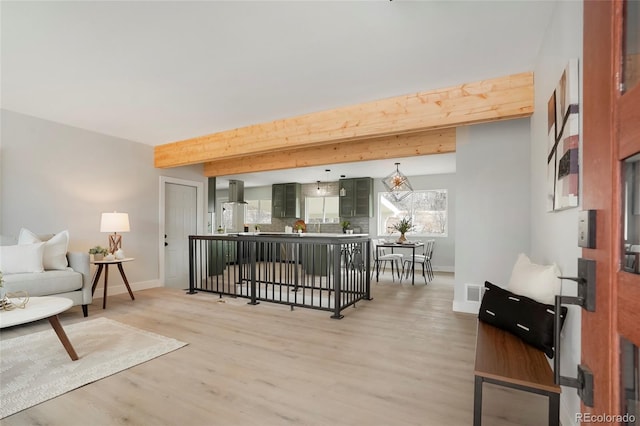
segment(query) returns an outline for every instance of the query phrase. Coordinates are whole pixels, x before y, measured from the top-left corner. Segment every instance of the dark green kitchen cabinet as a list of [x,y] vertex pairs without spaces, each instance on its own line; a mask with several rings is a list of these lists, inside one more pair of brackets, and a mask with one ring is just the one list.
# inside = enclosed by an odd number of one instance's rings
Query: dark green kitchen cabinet
[[341,179],[339,183],[340,192],[339,203],[340,218],[359,217],[371,217],[373,214],[373,178],[353,178],[351,179]]
[[275,218],[298,218],[300,214],[301,185],[298,183],[286,183],[284,184],[276,184],[272,185],[272,216]]

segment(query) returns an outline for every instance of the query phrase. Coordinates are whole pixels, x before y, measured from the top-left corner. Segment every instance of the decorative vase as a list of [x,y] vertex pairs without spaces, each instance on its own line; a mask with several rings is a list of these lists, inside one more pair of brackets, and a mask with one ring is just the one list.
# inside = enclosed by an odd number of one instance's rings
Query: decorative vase
[[398,240],[397,239],[397,243],[404,243],[406,240],[405,234],[403,233],[402,232]]
[[103,259],[103,254],[101,253],[97,253],[93,255],[94,257],[94,261],[102,261]]

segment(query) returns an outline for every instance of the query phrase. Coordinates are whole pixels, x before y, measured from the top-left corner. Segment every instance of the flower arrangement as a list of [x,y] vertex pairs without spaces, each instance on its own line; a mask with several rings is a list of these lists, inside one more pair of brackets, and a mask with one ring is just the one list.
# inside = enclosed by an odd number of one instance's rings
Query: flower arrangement
[[398,231],[402,234],[404,234],[412,230],[413,226],[411,218],[406,218],[406,217],[402,219],[397,223],[393,225],[393,228]]
[[293,226],[296,231],[300,233],[302,232],[306,232],[306,225],[304,221],[305,220],[300,219],[296,221]]
[[343,232],[347,230],[345,229],[348,229],[350,225],[350,222],[345,220],[341,222],[341,226],[343,230]]
[[0,288],[3,287],[3,286],[4,281],[2,272],[0,269]]

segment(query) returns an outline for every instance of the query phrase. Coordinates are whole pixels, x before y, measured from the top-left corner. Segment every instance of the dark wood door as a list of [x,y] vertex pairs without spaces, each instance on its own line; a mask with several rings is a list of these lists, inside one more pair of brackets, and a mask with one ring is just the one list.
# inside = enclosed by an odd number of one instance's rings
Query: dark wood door
[[[594,407],[582,407],[583,412],[595,414],[624,414],[627,409],[621,377],[620,344],[624,340],[640,347],[640,276],[626,266],[626,253],[631,242],[639,236],[632,234],[625,223],[629,212],[629,204],[640,192],[640,188],[631,186],[623,178],[632,158],[640,152],[640,85],[638,81],[638,50],[640,43],[638,1],[584,1],[584,53],[583,64],[584,80],[583,153],[583,209],[597,210],[597,249],[583,249],[583,257],[596,260],[597,291],[596,312],[582,312],[582,362],[594,372]],[[631,378],[637,390],[638,375],[637,370]],[[636,361],[638,352],[636,347],[635,352]]]

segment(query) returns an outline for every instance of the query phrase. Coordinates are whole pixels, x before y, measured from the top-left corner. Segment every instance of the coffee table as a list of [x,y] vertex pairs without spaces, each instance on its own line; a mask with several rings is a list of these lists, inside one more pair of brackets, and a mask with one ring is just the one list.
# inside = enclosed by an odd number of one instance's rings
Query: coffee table
[[30,297],[28,302],[25,308],[18,308],[8,311],[4,310],[0,310],[0,329],[12,326],[24,324],[47,318],[70,357],[74,361],[79,359],[73,347],[59,321],[57,314],[68,310],[73,304],[69,298],[45,296],[47,297]]

